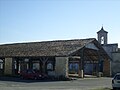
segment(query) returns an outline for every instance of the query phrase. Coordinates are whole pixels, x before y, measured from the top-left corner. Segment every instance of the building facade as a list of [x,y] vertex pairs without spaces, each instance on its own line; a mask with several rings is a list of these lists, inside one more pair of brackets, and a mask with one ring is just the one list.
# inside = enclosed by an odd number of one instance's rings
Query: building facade
[[96,39],[92,38],[88,39],[84,39],[66,40],[50,41],[42,42],[24,43],[8,44],[0,45],[0,74],[3,75],[19,75],[20,72],[24,70],[30,69],[37,70],[42,73],[45,73],[52,76],[58,77],[62,75],[66,77],[68,77],[72,75],[76,75],[79,77],[84,77],[86,73],[87,74],[98,76],[100,72],[104,75],[102,76],[110,76],[110,58],[102,47],[98,42]]

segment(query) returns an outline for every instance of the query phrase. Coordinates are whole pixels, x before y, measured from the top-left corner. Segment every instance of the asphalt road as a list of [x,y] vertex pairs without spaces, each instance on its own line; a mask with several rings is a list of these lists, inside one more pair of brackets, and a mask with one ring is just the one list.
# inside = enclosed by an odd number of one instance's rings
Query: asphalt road
[[0,78],[0,90],[89,90],[97,88],[112,88],[111,85],[111,78],[90,78],[80,79],[69,81],[41,81],[37,80],[39,81],[33,80],[23,80],[16,78],[2,78],[4,77]]

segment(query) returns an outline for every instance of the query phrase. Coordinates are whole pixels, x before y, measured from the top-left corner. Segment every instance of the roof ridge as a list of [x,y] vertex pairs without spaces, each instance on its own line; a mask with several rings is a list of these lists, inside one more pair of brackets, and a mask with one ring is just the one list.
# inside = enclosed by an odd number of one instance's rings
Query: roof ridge
[[29,42],[17,43],[12,43],[8,44],[10,43],[6,44],[1,44],[0,46],[2,46],[15,45],[26,44],[30,44],[43,43],[56,42],[60,42],[73,41],[86,40],[95,40],[95,38],[87,38],[85,39],[75,39],[63,40],[58,40],[46,41],[34,42]]

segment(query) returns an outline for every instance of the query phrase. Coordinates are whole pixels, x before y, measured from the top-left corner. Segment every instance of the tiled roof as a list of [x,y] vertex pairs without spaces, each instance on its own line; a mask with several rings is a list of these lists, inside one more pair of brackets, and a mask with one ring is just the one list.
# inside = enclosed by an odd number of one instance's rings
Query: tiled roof
[[10,55],[10,57],[23,56],[21,57],[28,56],[67,56],[71,54],[75,51],[80,49],[86,45],[87,44],[95,40],[94,38],[89,38],[91,39],[82,39],[66,40],[51,41],[39,42],[23,43],[12,44],[8,44],[0,45],[0,57],[5,57],[5,56],[9,57]]

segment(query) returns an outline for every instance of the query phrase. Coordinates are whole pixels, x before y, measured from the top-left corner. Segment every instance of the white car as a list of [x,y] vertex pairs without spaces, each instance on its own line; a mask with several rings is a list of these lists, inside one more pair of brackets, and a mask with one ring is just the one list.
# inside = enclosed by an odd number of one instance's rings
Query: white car
[[114,77],[112,81],[112,84],[113,90],[117,90],[116,89],[120,90],[120,73],[117,73]]

